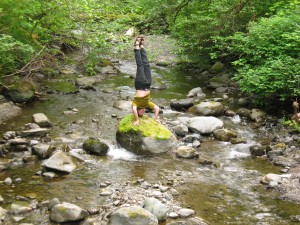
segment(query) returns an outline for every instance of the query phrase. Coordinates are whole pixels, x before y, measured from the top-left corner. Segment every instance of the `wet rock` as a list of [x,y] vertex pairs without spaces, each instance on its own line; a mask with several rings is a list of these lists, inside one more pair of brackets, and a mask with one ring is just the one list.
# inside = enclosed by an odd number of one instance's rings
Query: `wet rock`
[[10,139],[8,142],[9,144],[14,146],[19,145],[24,145],[28,144],[28,143],[27,139],[23,138],[13,138],[15,139]]
[[117,140],[122,147],[137,154],[156,154],[166,152],[170,150],[176,143],[176,139],[173,133],[163,125],[157,122],[153,119],[146,116],[140,117],[138,126],[133,126],[134,117],[131,113],[123,118],[119,124],[116,136]]
[[4,200],[2,196],[0,194],[0,204],[3,204]]
[[109,149],[109,148],[108,144],[95,138],[90,137],[90,138],[84,141],[83,145],[83,149],[89,153],[91,154],[100,155],[106,155]]
[[97,66],[95,67],[95,71],[101,74],[118,74],[120,72],[119,69],[118,69],[112,65],[107,65],[103,67]]
[[7,213],[7,210],[1,207],[0,208],[0,220],[1,224],[3,220],[4,221],[6,217]]
[[260,182],[263,184],[267,184],[267,185],[271,183],[269,182],[277,182],[279,184],[283,183],[286,180],[291,177],[291,174],[282,174],[280,175],[276,174],[270,173],[266,175],[261,178]]
[[243,117],[250,118],[251,112],[249,109],[244,108],[240,108],[237,110],[237,114]]
[[206,156],[204,156],[200,154],[198,158],[198,163],[202,165],[210,165],[214,164],[213,160],[210,158]]
[[207,225],[207,223],[206,223],[201,219],[197,217],[193,217],[195,218],[189,218],[185,220],[181,220],[172,222],[171,223],[167,223],[167,225]]
[[30,207],[28,202],[23,201],[22,204],[13,203],[11,206],[11,208],[10,213],[15,214],[19,214],[29,212],[31,212],[33,209],[34,208]]
[[192,91],[191,89],[187,95],[187,97],[192,98],[192,97],[201,96],[206,96],[203,92],[201,88],[202,87],[196,87],[198,88],[193,88]]
[[113,105],[113,107],[117,108],[121,110],[130,111],[132,110],[132,101],[127,101],[122,100],[118,101],[115,101]]
[[258,145],[254,145],[250,147],[250,152],[252,156],[262,156],[266,154],[266,147],[264,146]]
[[54,126],[52,124],[46,115],[42,113],[37,113],[32,116],[33,120],[33,122],[37,124],[41,127],[50,127]]
[[290,166],[291,164],[288,159],[283,156],[278,156],[274,158],[272,162],[274,165],[284,167]]
[[7,120],[16,116],[20,114],[22,110],[21,108],[17,106],[12,103],[4,103],[0,104],[0,124]]
[[12,183],[12,179],[9,177],[7,178],[2,182],[7,185],[11,185]]
[[173,128],[173,129],[176,134],[176,135],[180,136],[184,136],[187,135],[188,131],[188,127],[184,125],[178,125],[174,127]]
[[178,214],[182,217],[188,217],[194,214],[196,212],[194,210],[186,208],[181,208],[178,212]]
[[30,101],[34,98],[35,94],[35,87],[33,83],[29,81],[27,81],[21,80],[23,81],[18,81],[12,85],[11,85],[9,89],[5,89],[3,94],[8,98],[12,100],[15,103],[21,103]]
[[212,133],[217,129],[223,128],[223,122],[220,120],[214,117],[204,117],[199,116],[201,117],[194,117],[190,119],[188,125],[189,129],[195,132],[197,132],[201,134],[208,134]]
[[249,105],[250,104],[250,100],[247,98],[239,98],[237,102],[237,105],[241,107],[243,107],[244,105],[244,107]]
[[56,147],[43,143],[39,143],[37,144],[32,147],[33,153],[33,154],[37,155],[40,159],[45,159],[50,157],[56,149]]
[[166,220],[168,211],[169,211],[168,208],[157,199],[155,198],[146,198],[144,202],[144,208],[155,215],[159,222],[160,221],[164,221]]
[[57,151],[59,152],[54,153],[51,157],[43,162],[42,165],[43,166],[46,168],[57,170],[63,172],[71,173],[76,167],[76,165],[73,161],[72,158],[65,153],[61,151]]
[[218,102],[210,101],[206,102],[201,102],[201,103],[196,105],[191,108],[191,112],[193,112],[198,115],[205,116],[218,116],[222,115],[224,111],[224,107],[222,103]]
[[51,211],[50,218],[52,221],[60,223],[64,222],[68,222],[81,220],[89,216],[88,212],[82,209],[79,206],[69,203],[64,202],[60,204],[57,204],[53,207]]
[[258,122],[263,122],[265,121],[266,113],[258,109],[252,109],[250,115],[250,119],[254,121],[260,123]]
[[39,137],[43,137],[47,135],[49,131],[47,128],[36,128],[38,129],[33,129],[22,131],[21,134],[23,137],[33,137],[31,136]]
[[60,204],[60,202],[58,198],[54,198],[49,201],[47,206],[49,210],[52,210],[55,205]]
[[193,133],[195,134],[186,135],[182,140],[183,142],[188,143],[193,143],[195,141],[200,141],[201,137],[201,135],[197,133]]
[[158,224],[158,220],[155,215],[154,215],[150,212],[149,211],[138,206],[133,206],[129,207],[123,207],[112,213],[110,220],[110,225],[119,225],[123,224],[132,225],[138,224],[149,225],[156,225]]
[[220,62],[216,62],[209,70],[210,73],[216,74],[222,72],[224,68],[224,64]]
[[42,174],[44,177],[51,179],[55,177],[57,175],[53,172],[46,172]]
[[243,144],[247,143],[247,140],[243,138],[231,138],[230,141],[232,144],[236,144],[245,143]]
[[197,151],[192,147],[186,146],[179,146],[176,150],[175,152],[177,157],[182,158],[189,159],[197,157],[199,155],[195,152]]
[[232,110],[228,109],[226,111],[225,109],[224,115],[230,117],[234,117],[236,114],[237,113]]
[[236,138],[237,136],[238,135],[234,132],[230,130],[226,129],[218,129],[213,132],[213,133],[216,138],[221,141],[230,141],[231,138]]
[[175,100],[171,101],[170,106],[172,108],[176,110],[183,111],[193,106],[194,104],[194,100],[192,98],[188,98],[188,99]]
[[281,155],[283,155],[283,151],[281,150],[274,150],[272,151],[267,151],[267,155],[268,157],[271,161],[275,159],[277,157]]

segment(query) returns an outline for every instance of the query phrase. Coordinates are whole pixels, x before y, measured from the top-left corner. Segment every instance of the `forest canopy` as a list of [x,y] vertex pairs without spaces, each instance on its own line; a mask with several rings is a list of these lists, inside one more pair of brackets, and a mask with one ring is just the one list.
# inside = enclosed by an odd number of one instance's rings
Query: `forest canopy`
[[[24,72],[28,72],[52,65],[60,54],[56,46],[60,46],[64,51],[77,50],[88,53],[84,60],[86,71],[93,75],[94,60],[96,56],[116,44],[121,49],[124,43],[132,41],[123,34],[131,27],[135,27],[139,33],[146,35],[157,34],[166,34],[176,38],[178,45],[176,53],[180,56],[181,65],[204,70],[215,61],[220,61],[226,64],[227,68],[234,71],[234,78],[239,84],[242,91],[255,94],[261,102],[274,98],[285,100],[300,95],[300,64],[299,60],[300,36],[300,17],[299,0],[229,0],[225,1],[215,0],[86,0],[53,0],[49,1],[31,0],[1,0],[0,5],[0,78],[12,74],[19,76]],[[31,59],[39,59],[41,63],[36,63],[29,70]]]

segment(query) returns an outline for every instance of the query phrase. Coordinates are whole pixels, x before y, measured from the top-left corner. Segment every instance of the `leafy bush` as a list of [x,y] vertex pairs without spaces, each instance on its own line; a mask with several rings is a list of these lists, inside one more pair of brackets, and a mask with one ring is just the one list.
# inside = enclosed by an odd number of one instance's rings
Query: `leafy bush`
[[265,97],[272,96],[279,96],[280,100],[285,100],[294,96],[300,96],[300,87],[300,62],[299,58],[300,54],[300,30],[299,26],[300,22],[300,17],[294,12],[287,14],[279,14],[270,18],[264,18],[256,22],[251,23],[247,34],[237,33],[231,37],[226,38],[227,51],[231,51],[231,54],[240,55],[239,59],[233,62],[238,71],[234,78],[239,82],[241,90],[250,93],[255,93],[262,104]]
[[1,73],[0,76],[7,73],[14,71],[17,68],[19,68],[27,62],[28,62],[34,52],[34,49],[29,45],[16,40],[12,37],[11,36],[2,34],[1,36],[0,34],[0,69]]

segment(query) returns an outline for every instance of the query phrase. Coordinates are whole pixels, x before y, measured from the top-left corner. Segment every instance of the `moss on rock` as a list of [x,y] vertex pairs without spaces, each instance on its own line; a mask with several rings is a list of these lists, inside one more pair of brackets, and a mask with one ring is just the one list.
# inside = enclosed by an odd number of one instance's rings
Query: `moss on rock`
[[122,133],[131,133],[129,132],[135,133],[139,133],[139,132],[145,137],[152,137],[156,139],[157,140],[167,140],[171,138],[172,134],[170,131],[161,124],[157,122],[153,119],[146,116],[140,117],[139,120],[139,125],[134,127],[133,123],[134,119],[134,115],[130,114],[127,114],[121,121],[118,128],[118,131]]

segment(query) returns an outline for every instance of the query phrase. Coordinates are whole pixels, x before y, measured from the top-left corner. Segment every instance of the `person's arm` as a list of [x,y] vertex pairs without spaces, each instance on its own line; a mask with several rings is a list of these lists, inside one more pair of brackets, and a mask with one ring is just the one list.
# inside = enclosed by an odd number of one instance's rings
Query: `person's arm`
[[156,121],[159,122],[159,113],[160,109],[156,104],[154,107],[154,116]]
[[137,110],[137,106],[132,106],[132,111],[135,118],[135,119],[133,123],[133,125],[136,125],[134,126],[139,125],[139,118]]

